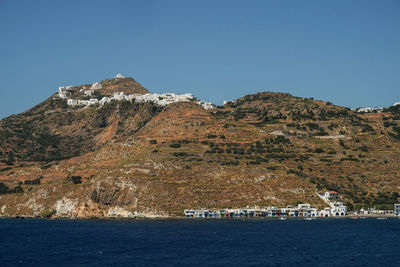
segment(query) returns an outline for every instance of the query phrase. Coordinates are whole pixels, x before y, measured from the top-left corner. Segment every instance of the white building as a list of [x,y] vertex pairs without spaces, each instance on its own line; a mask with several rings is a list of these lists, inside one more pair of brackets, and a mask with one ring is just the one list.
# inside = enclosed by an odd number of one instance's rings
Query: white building
[[85,96],[92,96],[94,92],[94,90],[90,89],[88,90],[84,90],[83,92]]
[[400,105],[400,102],[397,102],[393,104],[393,106],[397,106]]
[[67,97],[67,95],[68,91],[72,89],[72,86],[62,86],[58,88],[58,97],[62,99],[68,98]]
[[323,196],[323,198],[324,200],[329,202],[334,201],[340,200],[339,194],[335,191],[327,191]]
[[345,216],[347,213],[347,207],[342,204],[344,203],[337,201],[341,199],[340,195],[335,191],[328,191],[323,194],[324,195],[316,194],[321,198],[328,204],[329,204],[330,208],[328,208],[324,209],[324,212],[320,211],[320,216],[324,217],[333,216]]
[[100,83],[96,82],[92,84],[91,89],[94,90],[102,89],[102,85]]
[[395,204],[394,207],[394,212],[395,216],[400,216],[400,204]]
[[103,97],[99,102],[100,105],[103,105],[107,103],[111,102],[111,98],[107,97]]
[[74,99],[68,99],[67,101],[67,105],[71,106],[75,106],[78,105],[78,101]]
[[379,113],[383,111],[383,108],[377,108],[367,107],[364,107],[355,109],[357,111],[355,112],[362,113],[370,113],[375,112]]
[[331,203],[331,215],[334,216],[345,216],[347,213],[347,207],[342,204],[344,203],[340,202],[335,202]]
[[89,101],[89,105],[93,105],[98,103],[99,102],[98,99],[90,99]]
[[124,100],[126,96],[124,96],[126,95],[122,92],[119,93],[115,92],[113,98],[114,99],[119,101]]
[[331,215],[331,209],[329,208],[324,208],[324,209],[319,211],[318,216],[321,217],[330,217]]
[[203,108],[209,110],[207,109],[211,109],[215,108],[215,105],[210,102],[198,101],[197,103],[203,107]]
[[114,77],[117,78],[127,78],[121,74],[118,74]]
[[63,99],[67,98],[67,93],[65,92],[59,92],[58,95],[59,98]]

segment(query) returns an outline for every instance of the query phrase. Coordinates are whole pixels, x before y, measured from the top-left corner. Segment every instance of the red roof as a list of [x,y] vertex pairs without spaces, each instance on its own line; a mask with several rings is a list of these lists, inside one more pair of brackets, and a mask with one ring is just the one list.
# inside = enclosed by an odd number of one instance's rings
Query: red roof
[[339,194],[335,191],[328,191],[328,193],[333,194]]

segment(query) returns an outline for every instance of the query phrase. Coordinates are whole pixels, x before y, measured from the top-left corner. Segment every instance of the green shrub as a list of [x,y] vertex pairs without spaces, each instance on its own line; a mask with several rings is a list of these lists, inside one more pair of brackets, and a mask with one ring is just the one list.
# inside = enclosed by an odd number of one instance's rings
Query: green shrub
[[9,187],[2,182],[0,182],[0,194],[8,194],[9,192]]
[[269,170],[276,170],[279,168],[275,166],[267,166],[266,168]]
[[174,151],[173,156],[178,157],[186,157],[189,155],[185,152],[175,152]]
[[80,176],[68,176],[67,179],[67,181],[72,182],[74,184],[81,184],[82,182],[82,177]]
[[80,176],[72,176],[71,179],[74,185],[75,184],[81,184],[82,182],[82,177]]
[[224,161],[226,162],[222,162],[219,164],[223,166],[226,165],[231,165],[235,166],[239,165],[239,161]]
[[180,148],[181,146],[181,144],[177,143],[173,143],[169,145],[171,148]]
[[309,129],[312,130],[316,130],[320,128],[318,124],[314,123],[308,123],[306,124]]
[[42,210],[41,213],[40,212],[42,218],[50,218],[54,215],[56,214],[56,210],[52,209],[45,209],[47,210]]
[[12,167],[6,167],[1,169],[0,168],[0,172],[4,172],[8,171],[12,169]]
[[24,183],[26,185],[39,185],[41,183],[41,179],[44,177],[39,177],[39,178],[32,180],[25,180]]
[[24,191],[22,187],[20,186],[22,185],[19,185],[15,187],[11,190],[10,194],[11,193],[23,193]]

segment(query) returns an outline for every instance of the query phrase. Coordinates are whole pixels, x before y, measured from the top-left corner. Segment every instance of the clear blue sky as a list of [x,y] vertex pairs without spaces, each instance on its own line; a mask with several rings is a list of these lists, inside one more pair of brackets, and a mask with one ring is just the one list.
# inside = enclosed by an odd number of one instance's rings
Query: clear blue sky
[[133,77],[152,92],[191,92],[202,99],[218,103],[260,91],[275,91],[288,92],[296,96],[313,97],[349,107],[368,106],[387,106],[400,99],[400,0],[284,1],[83,1],[28,1],[0,0],[0,118],[23,111],[42,101],[57,90],[57,86],[90,83],[114,76],[118,73]]

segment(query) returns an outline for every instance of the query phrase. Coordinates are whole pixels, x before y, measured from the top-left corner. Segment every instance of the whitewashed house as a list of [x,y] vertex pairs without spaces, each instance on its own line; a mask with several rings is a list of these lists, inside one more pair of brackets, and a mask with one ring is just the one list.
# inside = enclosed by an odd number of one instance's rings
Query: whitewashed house
[[124,100],[125,100],[125,96],[126,97],[124,93],[122,92],[116,93],[118,92],[114,92],[114,97],[113,97],[114,99],[119,101]]
[[121,74],[118,74],[114,77],[117,78],[127,78]]
[[74,99],[68,99],[67,101],[67,105],[72,106],[77,106],[78,105],[78,101]]
[[90,90],[84,90],[83,92],[85,96],[92,96],[94,92],[94,90],[92,89],[88,89]]
[[382,107],[378,108],[366,107],[361,107],[363,108],[358,108],[357,107],[356,112],[361,113],[368,113],[375,112],[380,113],[384,110],[383,109]]
[[67,93],[65,92],[59,92],[58,95],[59,98],[63,99],[67,98]]
[[100,105],[103,105],[110,102],[111,100],[111,98],[107,97],[103,97],[99,102]]
[[[324,212],[320,211],[320,216],[325,217],[326,214],[329,214],[328,216],[345,216],[347,213],[347,207],[342,204],[344,203],[337,201],[341,199],[340,195],[335,191],[328,191],[323,194],[324,195],[318,194],[316,194],[320,197],[328,204],[329,204],[330,208],[326,208]],[[328,212],[329,209],[329,213]]]
[[100,83],[96,82],[92,84],[91,89],[94,90],[102,89],[102,85]]
[[400,204],[394,204],[394,212],[395,216],[400,216]]
[[205,109],[208,110],[208,109],[212,109],[216,106],[210,102],[198,101],[197,103]]
[[334,201],[340,200],[340,198],[339,194],[335,191],[329,191],[325,192],[325,193],[323,197],[324,200],[329,202]]
[[58,97],[62,99],[68,98],[67,97],[67,90],[65,86],[62,86],[58,88]]
[[324,209],[319,211],[318,216],[321,217],[330,217],[331,213],[331,209],[329,208],[324,208]]
[[331,204],[331,215],[334,216],[345,216],[347,213],[347,207],[342,204],[344,203],[340,202],[335,202]]
[[89,105],[93,105],[99,103],[99,100],[97,99],[90,99],[89,101]]

